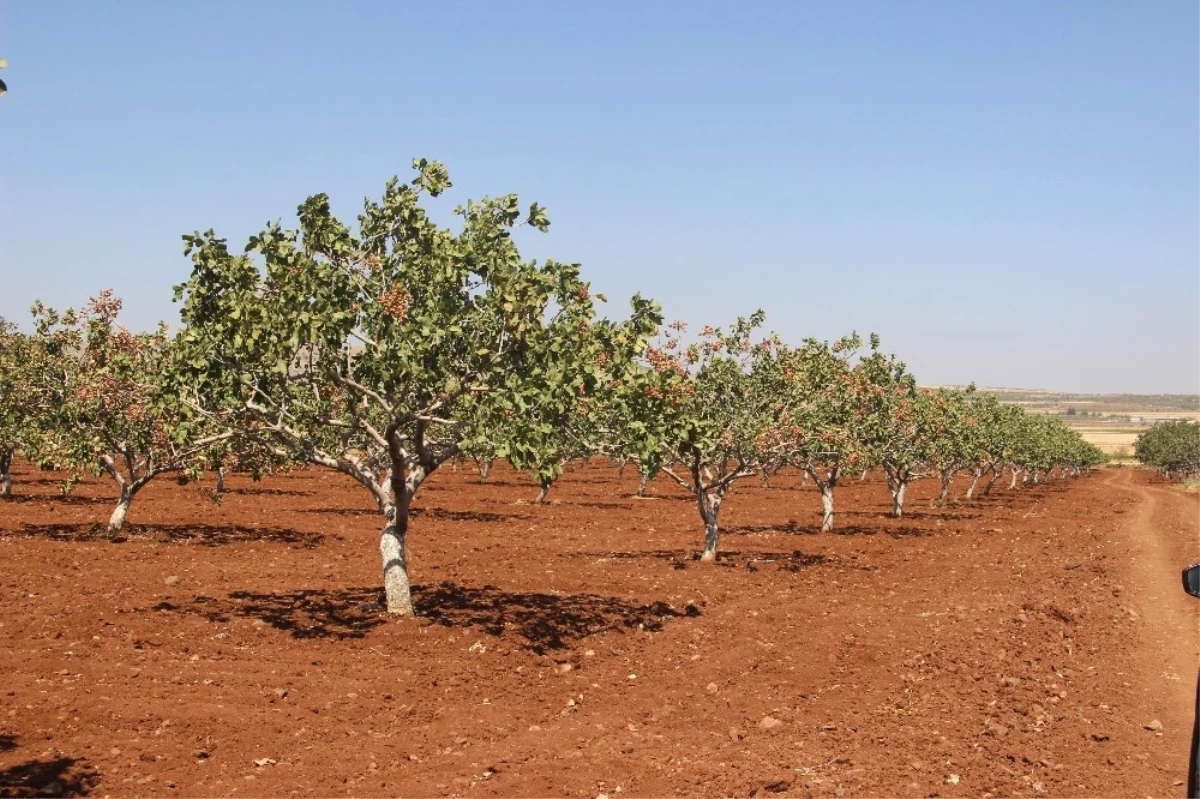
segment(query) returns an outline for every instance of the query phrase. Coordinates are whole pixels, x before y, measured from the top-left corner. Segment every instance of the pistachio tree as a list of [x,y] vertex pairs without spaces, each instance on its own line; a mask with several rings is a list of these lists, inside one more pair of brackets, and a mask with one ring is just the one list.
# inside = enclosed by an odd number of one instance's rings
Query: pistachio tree
[[[865,388],[863,371],[852,362],[863,344],[861,337],[855,333],[833,342],[806,339],[800,347],[782,352],[776,368],[786,383],[780,395],[784,404],[777,414],[776,434],[784,438],[785,462],[804,471],[820,492],[822,503],[822,532],[833,529],[835,490],[844,471],[869,468],[875,454],[866,439],[864,427],[868,422],[866,405],[863,400]],[[873,352],[879,348],[879,338],[872,333],[870,344]]]
[[947,501],[954,475],[974,462],[978,452],[975,420],[969,415],[970,401],[976,389],[973,384],[964,390],[951,388],[923,389],[922,394],[920,425],[927,440],[927,455],[929,468],[938,474],[940,481],[940,491],[933,504],[941,506]]
[[929,414],[925,399],[905,365],[893,355],[886,355],[878,350],[878,338],[872,338],[872,353],[861,359],[854,369],[860,378],[858,382],[858,408],[857,435],[867,456],[866,465],[877,463],[882,465],[888,490],[893,502],[892,517],[902,517],[907,488],[913,480],[922,477],[931,453],[932,437],[926,423]]
[[657,469],[695,497],[705,532],[701,561],[715,561],[719,544],[719,512],[725,498],[737,480],[756,474],[763,463],[776,457],[771,436],[776,403],[767,363],[774,349],[770,340],[754,343],[751,338],[765,317],[760,310],[747,319],[741,318],[727,330],[704,327],[698,341],[685,346],[680,339],[682,324],[646,350],[646,369],[633,379],[619,401],[628,421],[623,429],[628,455],[649,470]]
[[60,313],[39,303],[33,307],[36,332],[30,339],[27,396],[37,410],[38,430],[23,441],[28,456],[42,466],[72,471],[67,487],[84,472],[109,475],[118,489],[117,503],[107,524],[110,536],[121,531],[134,497],[156,477],[170,473],[198,474],[206,460],[209,449],[228,437],[228,433],[207,433],[203,420],[192,413],[180,399],[182,387],[174,381],[175,346],[164,324],[151,333],[133,333],[116,321],[122,301],[106,289],[77,312],[71,309]]
[[38,427],[29,390],[30,341],[28,336],[17,329],[16,325],[0,316],[0,497],[5,498],[12,496],[11,469],[14,455],[20,449],[23,438]]
[[[523,212],[516,194],[467,202],[454,210],[461,224],[457,231],[436,224],[421,204],[452,186],[442,164],[418,159],[412,181],[389,180],[380,199],[365,201],[355,230],[334,216],[327,195],[313,195],[298,208],[299,229],[270,224],[237,253],[211,231],[183,237],[193,273],[176,291],[186,326],[182,332],[191,379],[205,390],[196,408],[295,459],[348,474],[371,494],[383,518],[380,546],[387,611],[413,614],[406,550],[411,502],[422,484],[447,460],[479,451],[525,463],[540,449],[547,433],[538,409],[561,407],[587,394],[610,372],[633,364],[623,353],[638,351],[659,323],[655,304],[635,296],[631,318],[596,335],[594,300],[577,264],[523,261],[511,233],[520,222],[545,232],[548,216],[536,202]],[[593,354],[606,345],[616,352],[602,367]],[[499,443],[492,429],[500,417],[511,425]]]

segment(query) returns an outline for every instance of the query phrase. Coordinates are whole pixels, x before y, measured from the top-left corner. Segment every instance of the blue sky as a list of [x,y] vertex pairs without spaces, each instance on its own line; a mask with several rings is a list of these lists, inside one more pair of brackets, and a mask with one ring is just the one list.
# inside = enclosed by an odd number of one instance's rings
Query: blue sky
[[659,299],[669,317],[719,325],[762,306],[769,326],[791,340],[877,330],[922,381],[1083,391],[1200,392],[1200,13],[1195,2],[815,2],[495,3],[473,2],[0,2],[0,51],[10,92],[0,100],[0,315],[23,321],[34,298],[64,307],[110,286],[126,299],[125,321],[135,328],[177,319],[170,288],[188,275],[179,235],[210,226],[239,246],[268,219],[290,220],[303,197],[324,190],[347,218],[417,156],[444,160],[455,182],[444,210],[469,197],[515,191],[550,208],[552,230],[520,239],[528,256],[578,261],[618,315],[634,291]]

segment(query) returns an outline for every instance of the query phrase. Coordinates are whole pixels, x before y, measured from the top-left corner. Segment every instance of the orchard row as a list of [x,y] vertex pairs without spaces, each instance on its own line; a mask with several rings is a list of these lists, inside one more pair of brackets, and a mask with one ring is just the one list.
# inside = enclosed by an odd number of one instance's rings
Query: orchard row
[[335,218],[324,194],[300,205],[298,231],[271,224],[236,252],[211,231],[183,237],[192,274],[175,289],[184,327],[132,334],[117,322],[121,301],[105,291],[77,312],[34,306],[35,330],[28,335],[7,322],[0,325],[0,448],[6,491],[12,453],[19,450],[41,466],[111,475],[119,495],[108,529],[119,532],[135,495],[163,473],[192,478],[207,470],[239,469],[255,473],[305,462],[337,470],[355,479],[374,499],[384,520],[380,544],[388,610],[412,614],[406,548],[410,504],[424,481],[448,460],[471,456],[482,469],[502,458],[535,477],[543,497],[571,459],[601,455],[635,465],[646,480],[663,473],[695,497],[704,529],[704,560],[717,557],[720,507],[738,481],[789,467],[805,470],[821,494],[824,530],[834,527],[836,486],[844,474],[879,468],[885,472],[895,515],[903,515],[906,490],[913,480],[936,476],[945,502],[956,473],[970,475],[967,497],[1007,477],[1007,487],[1078,473],[1104,461],[1102,454],[1055,418],[1032,415],[972,389],[922,389],[901,361],[881,350],[877,335],[790,344],[762,331],[761,311],[721,329],[664,323],[656,303],[635,295],[627,319],[601,319],[578,264],[523,261],[510,234],[522,222],[545,232],[550,222],[537,203],[522,211],[515,194],[469,202],[455,209],[462,222],[456,232],[433,223],[422,204],[452,185],[441,164],[420,160],[412,182],[390,181],[379,201],[366,201],[354,229]]
[[1200,475],[1200,424],[1179,420],[1160,423],[1139,435],[1135,443],[1135,453],[1140,461],[1157,469],[1169,478]]

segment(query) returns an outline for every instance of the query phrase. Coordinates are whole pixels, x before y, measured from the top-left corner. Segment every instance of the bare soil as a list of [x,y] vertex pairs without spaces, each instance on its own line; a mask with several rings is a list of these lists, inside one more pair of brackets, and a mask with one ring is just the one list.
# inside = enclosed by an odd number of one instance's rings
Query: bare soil
[[55,475],[18,468],[13,500],[0,504],[0,796],[66,795],[123,796],[1182,796],[1196,685],[1200,604],[1182,593],[1178,571],[1200,555],[1198,502],[1142,471],[1107,470],[1071,482],[1059,481],[934,509],[935,480],[915,484],[906,519],[890,519],[887,491],[875,478],[838,487],[837,530],[819,534],[819,494],[793,474],[739,484],[723,507],[723,553],[713,566],[696,561],[703,531],[693,501],[661,480],[648,500],[633,498],[637,475],[596,462],[567,475],[539,507],[530,480],[501,467],[484,486],[470,469],[443,469],[421,491],[409,544],[419,619],[396,619],[381,612],[377,514],[364,490],[330,471],[298,471],[255,482],[235,474],[219,507],[193,486],[162,480],[135,499],[126,541],[110,544],[101,532],[116,492],[95,479],[60,497]]

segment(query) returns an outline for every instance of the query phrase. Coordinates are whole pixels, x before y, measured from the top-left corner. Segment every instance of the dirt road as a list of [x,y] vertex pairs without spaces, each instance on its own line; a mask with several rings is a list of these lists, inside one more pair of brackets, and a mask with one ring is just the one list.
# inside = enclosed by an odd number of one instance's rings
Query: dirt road
[[[1196,674],[1200,664],[1200,630],[1197,626],[1197,600],[1182,592],[1180,573],[1184,566],[1200,561],[1196,496],[1183,493],[1178,487],[1162,481],[1146,482],[1145,475],[1129,470],[1109,470],[1104,481],[1115,490],[1133,498],[1134,503],[1116,528],[1115,544],[1124,550],[1129,609],[1143,620],[1138,634],[1130,643],[1132,651],[1140,653],[1142,668],[1134,683],[1144,716],[1162,721],[1165,729],[1191,730],[1196,699]],[[1173,750],[1184,756],[1182,736],[1175,736]]]

